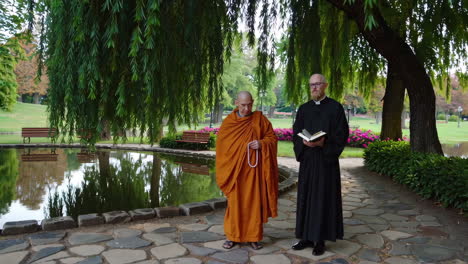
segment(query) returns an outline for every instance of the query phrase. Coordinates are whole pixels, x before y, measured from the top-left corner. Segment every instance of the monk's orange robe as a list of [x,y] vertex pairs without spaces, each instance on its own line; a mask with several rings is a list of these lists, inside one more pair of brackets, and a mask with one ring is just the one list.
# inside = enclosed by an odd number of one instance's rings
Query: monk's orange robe
[[[239,117],[237,108],[227,116],[223,122],[217,135],[216,154],[216,174],[217,184],[226,196],[228,200],[224,223],[224,230],[228,240],[239,242],[256,242],[263,240],[263,223],[267,222],[269,217],[277,217],[278,179],[277,152],[277,138],[269,121],[261,112],[257,111],[246,117]],[[258,150],[258,165],[254,168],[250,167],[248,163],[247,144],[254,140],[259,140],[262,148]],[[250,153],[250,164],[254,165],[256,161],[256,150],[249,149]]]

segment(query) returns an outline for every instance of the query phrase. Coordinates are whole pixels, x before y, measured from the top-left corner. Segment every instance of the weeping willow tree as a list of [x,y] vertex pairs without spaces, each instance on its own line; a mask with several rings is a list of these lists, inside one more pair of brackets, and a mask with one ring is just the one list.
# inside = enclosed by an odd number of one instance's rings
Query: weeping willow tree
[[50,125],[72,135],[84,131],[94,131],[89,143],[94,143],[107,124],[115,136],[128,129],[139,129],[142,137],[146,130],[151,143],[156,140],[163,122],[166,118],[172,130],[177,123],[195,124],[205,109],[209,109],[213,104],[212,98],[219,98],[223,90],[221,79],[225,59],[230,53],[231,44],[237,28],[237,12],[228,14],[228,10],[240,8],[226,6],[225,2],[220,0],[206,1],[182,0],[176,1],[140,0],[134,1],[112,0],[92,1],[59,1],[51,0],[46,2],[46,13],[44,39],[46,46],[44,56],[50,80],[49,101],[48,108]]
[[[411,118],[410,127],[412,149],[416,151],[442,153],[435,124],[435,97],[432,82],[449,82],[448,75],[450,69],[460,65],[466,66],[467,49],[467,40],[466,27],[468,19],[468,10],[467,3],[462,1],[441,1],[415,0],[411,1],[359,0],[319,0],[315,1],[286,1],[286,5],[291,7],[288,55],[288,90],[290,100],[299,100],[307,90],[304,82],[311,72],[322,72],[330,78],[331,97],[340,98],[345,90],[343,85],[349,88],[357,85],[363,95],[368,96],[379,73],[386,68],[387,73],[382,132],[382,137],[401,138],[401,116],[405,89],[407,89],[410,99]],[[460,76],[466,80],[466,67],[464,72]],[[442,85],[448,93],[450,85]]]

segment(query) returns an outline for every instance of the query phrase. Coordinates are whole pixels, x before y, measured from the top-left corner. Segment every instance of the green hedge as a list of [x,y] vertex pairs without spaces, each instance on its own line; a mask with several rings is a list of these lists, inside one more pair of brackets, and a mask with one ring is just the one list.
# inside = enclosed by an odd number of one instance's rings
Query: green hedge
[[175,140],[180,140],[183,134],[179,133],[175,135],[170,135],[161,139],[159,143],[160,147],[165,148],[181,149],[200,150],[209,150],[210,148],[214,148],[216,143],[216,136],[212,133],[210,133],[210,139],[208,144],[191,143],[183,142],[178,142]]
[[404,141],[378,141],[371,144],[364,152],[365,166],[371,170],[384,175],[391,176],[396,182],[404,184],[421,196],[427,199],[429,198],[437,200],[445,207],[453,207],[468,212],[468,159],[464,159],[459,157],[446,157],[434,154],[411,152],[409,143]]
[[459,118],[457,115],[451,115],[448,120],[450,122],[457,122]]

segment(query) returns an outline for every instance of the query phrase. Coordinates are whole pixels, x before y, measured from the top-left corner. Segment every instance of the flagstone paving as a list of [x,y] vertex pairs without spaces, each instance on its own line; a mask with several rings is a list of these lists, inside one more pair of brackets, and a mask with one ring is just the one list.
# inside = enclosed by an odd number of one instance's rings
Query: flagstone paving
[[[327,250],[323,256],[313,256],[310,248],[300,251],[291,250],[291,245],[297,241],[294,236],[296,201],[296,188],[279,196],[279,217],[264,225],[264,248],[260,250],[253,250],[246,244],[237,245],[230,250],[223,249],[222,244],[225,238],[223,230],[223,209],[192,216],[144,220],[114,225],[109,224],[49,232],[41,232],[23,235],[0,236],[0,264],[40,263],[45,264],[91,264],[106,263],[113,264],[136,263],[144,264],[239,263],[274,264],[318,263],[327,264],[368,263],[410,264],[415,263],[468,263],[468,222],[466,218],[452,210],[441,208],[428,201],[422,200],[403,186],[394,183],[386,177],[370,172],[364,168],[362,159],[341,159],[345,239],[327,243]],[[292,158],[278,158],[279,164],[298,171],[298,163]]]

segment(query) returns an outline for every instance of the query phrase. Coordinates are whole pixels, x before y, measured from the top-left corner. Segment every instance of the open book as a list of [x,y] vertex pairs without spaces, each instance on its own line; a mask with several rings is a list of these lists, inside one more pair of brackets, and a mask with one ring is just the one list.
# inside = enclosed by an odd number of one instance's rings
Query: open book
[[310,134],[306,129],[303,129],[301,134],[301,132],[298,133],[298,136],[302,137],[305,140],[311,142],[311,141],[315,141],[319,140],[322,136],[326,135],[326,133],[322,131],[320,131],[314,134]]

